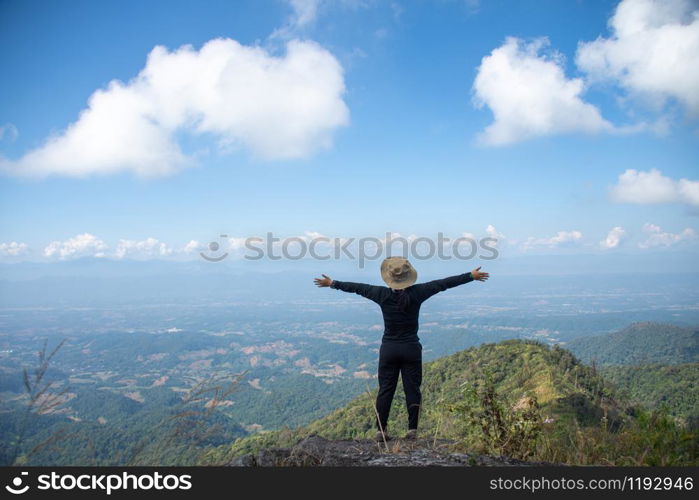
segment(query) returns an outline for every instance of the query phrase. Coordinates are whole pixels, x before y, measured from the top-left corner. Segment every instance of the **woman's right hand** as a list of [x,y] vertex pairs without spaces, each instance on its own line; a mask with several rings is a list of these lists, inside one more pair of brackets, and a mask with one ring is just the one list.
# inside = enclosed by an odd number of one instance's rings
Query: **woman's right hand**
[[315,278],[314,281],[315,285],[319,287],[329,287],[332,285],[333,281],[329,276],[322,274],[322,278]]

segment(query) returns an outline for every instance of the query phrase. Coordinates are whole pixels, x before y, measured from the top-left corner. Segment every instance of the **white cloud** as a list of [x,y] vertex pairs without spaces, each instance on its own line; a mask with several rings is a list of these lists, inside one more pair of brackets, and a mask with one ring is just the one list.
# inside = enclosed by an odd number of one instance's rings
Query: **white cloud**
[[178,133],[215,137],[222,150],[244,147],[257,157],[267,160],[302,158],[332,145],[333,131],[349,122],[349,111],[343,99],[345,89],[343,69],[334,56],[314,42],[293,40],[287,43],[285,55],[276,56],[259,47],[241,45],[232,39],[213,39],[198,50],[186,45],[172,52],[161,46],[155,47],[149,55],[145,66],[134,79],[127,83],[114,80],[108,86],[93,93],[86,108],[66,130],[48,139],[45,144],[15,161],[0,158],[0,170],[10,174],[42,177],[51,174],[81,176],[129,171],[141,176],[167,175],[194,163],[195,159],[182,151],[175,138]]
[[488,225],[486,228],[486,232],[489,238],[493,238],[496,240],[495,245],[496,246],[505,240],[506,236],[503,234],[497,231],[495,227],[492,225]]
[[693,181],[682,178],[677,183],[677,188],[680,199],[686,203],[696,206],[699,206],[699,181]]
[[665,176],[656,168],[649,171],[638,171],[634,169],[628,169],[619,176],[616,186],[611,187],[610,195],[612,200],[621,203],[651,204],[664,203],[684,203],[695,206],[699,206],[699,181],[694,181],[683,178],[677,181]]
[[204,244],[196,240],[190,240],[182,249],[182,253],[187,254],[198,253],[205,248]]
[[579,68],[587,73],[590,79],[613,81],[632,94],[652,99],[661,104],[668,98],[673,98],[680,102],[691,115],[699,116],[699,39],[699,4],[694,0],[622,0],[609,22],[612,35],[608,38],[599,38],[595,41],[579,44],[576,61]]
[[5,257],[16,257],[24,255],[28,252],[28,244],[13,241],[8,243],[0,243],[0,256]]
[[[61,260],[80,257],[94,257],[120,259],[132,259],[137,260],[179,258],[197,254],[209,247],[196,240],[191,240],[182,247],[174,248],[164,242],[152,237],[141,240],[120,239],[111,251],[107,243],[88,232],[63,241],[53,241],[44,248],[43,255],[48,258],[57,258]],[[12,242],[0,244],[0,256],[8,255],[17,256],[27,253],[28,249],[26,245]]]
[[[457,251],[463,255],[464,252],[470,252],[473,248],[473,242],[479,242],[483,236],[477,237],[474,233],[468,232],[463,232],[457,239],[461,240],[456,243]],[[489,242],[487,246],[494,247],[501,247],[507,238],[504,234],[499,232],[491,223],[485,228],[486,238],[495,238],[495,242]],[[454,239],[446,244],[452,248],[456,239]],[[511,245],[514,240],[508,240]]]
[[616,226],[609,231],[605,239],[600,242],[600,246],[604,249],[612,249],[617,248],[620,244],[626,233],[626,231],[621,226]]
[[523,249],[527,250],[535,248],[556,248],[572,244],[579,243],[582,239],[582,232],[575,230],[571,231],[559,231],[555,236],[548,238],[540,238],[530,237],[523,242]]
[[549,41],[543,38],[528,42],[509,36],[504,44],[482,59],[473,87],[476,107],[488,106],[494,115],[494,122],[485,129],[480,138],[484,144],[496,146],[512,143],[539,136],[575,132],[590,133],[613,130],[613,126],[603,118],[596,107],[582,100],[581,95],[584,90],[584,83],[580,78],[569,79],[565,76],[561,54],[545,52]]
[[173,250],[166,244],[154,238],[150,237],[141,241],[120,239],[114,252],[114,256],[119,259],[128,258],[143,258],[166,257],[172,254]]
[[643,227],[643,232],[647,234],[647,239],[639,244],[639,248],[668,247],[683,242],[696,239],[697,237],[697,232],[691,228],[685,228],[682,232],[678,233],[663,232],[659,226],[647,222]]
[[104,257],[108,247],[104,241],[89,233],[83,233],[64,241],[54,241],[45,247],[43,253],[45,257],[51,258],[56,257],[63,260],[70,258],[90,256],[95,257]]

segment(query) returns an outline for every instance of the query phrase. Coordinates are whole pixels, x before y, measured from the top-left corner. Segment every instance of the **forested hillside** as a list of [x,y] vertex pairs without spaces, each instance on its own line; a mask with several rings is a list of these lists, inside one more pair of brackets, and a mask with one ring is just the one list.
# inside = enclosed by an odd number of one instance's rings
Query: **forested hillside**
[[[666,415],[647,412],[624,401],[594,369],[582,363],[567,350],[530,341],[513,340],[469,349],[426,364],[424,372],[421,430],[423,436],[454,440],[457,447],[469,451],[556,462],[587,464],[674,464],[696,462],[696,435]],[[374,434],[374,393],[367,392],[344,407],[304,427],[263,433],[210,449],[201,463],[226,463],[236,456],[270,447],[287,447],[310,435],[316,434],[329,439],[367,438]],[[400,435],[405,432],[406,414],[402,397],[398,393],[389,425],[389,434]]]
[[610,366],[604,367],[600,370],[604,377],[615,385],[620,393],[632,402],[644,405],[649,408],[665,408],[671,415],[686,420],[699,418],[699,362],[674,365],[664,365]]

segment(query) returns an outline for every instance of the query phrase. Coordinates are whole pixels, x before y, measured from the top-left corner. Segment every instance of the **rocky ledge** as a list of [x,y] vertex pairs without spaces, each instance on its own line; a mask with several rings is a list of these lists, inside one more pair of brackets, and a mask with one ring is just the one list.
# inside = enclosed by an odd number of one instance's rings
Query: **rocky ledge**
[[237,457],[228,465],[245,467],[268,466],[404,466],[523,466],[546,465],[540,462],[527,462],[502,456],[498,457],[449,452],[452,441],[436,441],[428,439],[420,439],[412,441],[397,439],[382,444],[367,440],[328,440],[314,434],[302,440],[290,448],[274,448],[263,450],[257,453]]

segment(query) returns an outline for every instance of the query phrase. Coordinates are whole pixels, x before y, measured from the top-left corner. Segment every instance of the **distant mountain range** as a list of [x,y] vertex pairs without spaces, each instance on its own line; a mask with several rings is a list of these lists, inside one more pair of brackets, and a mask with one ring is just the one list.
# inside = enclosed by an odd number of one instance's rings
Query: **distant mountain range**
[[598,365],[633,365],[657,363],[664,364],[677,364],[699,362],[699,328],[687,328],[664,323],[646,322],[639,322],[631,325],[617,332],[609,334],[575,339],[565,346],[585,363],[594,363]]
[[[150,301],[167,302],[175,300],[185,303],[225,298],[242,299],[315,297],[319,293],[310,280],[321,272],[342,280],[382,284],[378,270],[380,261],[368,261],[362,269],[356,260],[263,260],[227,259],[222,262],[214,263],[199,259],[190,261],[138,260],[117,260],[102,258],[81,258],[54,262],[36,262],[0,263],[0,303],[5,307],[88,305],[112,306],[116,304]],[[619,294],[629,290],[644,290],[651,286],[658,292],[666,295],[694,289],[699,271],[694,253],[681,259],[689,264],[667,271],[662,284],[657,284],[657,277],[649,273],[632,272],[634,268],[652,268],[647,256],[606,256],[613,260],[606,273],[599,274],[602,256],[583,258],[587,265],[580,262],[580,256],[523,256],[502,258],[490,261],[478,260],[419,260],[420,282],[462,273],[480,265],[492,274],[485,293],[530,293],[536,290],[562,290],[569,287],[580,290]],[[625,265],[639,258],[643,259],[642,264]],[[593,280],[588,277],[593,270],[598,273]],[[276,286],[268,286],[272,280]]]

